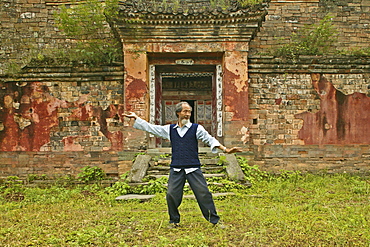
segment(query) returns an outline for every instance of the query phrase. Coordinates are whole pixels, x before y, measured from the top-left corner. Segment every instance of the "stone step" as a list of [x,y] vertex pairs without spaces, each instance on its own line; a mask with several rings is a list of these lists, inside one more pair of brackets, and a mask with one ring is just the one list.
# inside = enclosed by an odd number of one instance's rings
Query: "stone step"
[[[149,185],[149,183],[147,182],[143,182],[139,183],[128,183],[128,185],[132,187],[141,186]],[[208,185],[213,185],[220,186],[220,187],[224,185],[223,183],[213,182],[207,182]],[[185,183],[185,186],[189,187],[190,186],[189,183]],[[168,184],[162,184],[166,187],[168,187]]]
[[[114,199],[119,200],[135,200],[146,201],[151,199],[155,197],[157,195],[148,195],[132,194],[129,194],[125,195],[119,196]],[[226,192],[224,193],[212,193],[213,197],[227,196],[234,195],[236,194],[232,192]],[[184,198],[192,199],[196,199],[194,195],[184,195]]]
[[[143,182],[144,177],[154,178],[158,179],[162,177],[168,177],[169,171],[169,165],[170,157],[163,157],[164,153],[152,155],[154,154],[148,152],[147,154],[137,156],[130,173],[129,178],[128,178],[130,182],[135,183]],[[225,160],[222,165],[219,165],[219,160],[216,154],[212,154],[211,156],[209,152],[204,154],[204,157],[202,157],[202,161],[206,164],[207,163],[208,165],[202,165],[201,169],[203,173],[206,178],[213,177],[228,177],[233,180],[242,181],[242,183],[245,179],[243,172],[235,156],[231,154],[221,154],[225,156]],[[228,174],[221,173],[225,171]],[[162,159],[158,159],[159,156]]]
[[148,169],[148,171],[160,170],[161,171],[166,171],[168,172],[170,168],[169,166],[150,166]]
[[[217,165],[219,163],[219,159],[217,158],[200,158],[200,162],[203,166],[210,165]],[[169,159],[165,158],[167,159],[160,159],[156,161],[150,161],[150,165],[153,166],[169,166],[171,162],[171,161],[170,157]]]
[[[157,166],[155,167],[149,167],[147,171],[147,175],[158,174],[168,174],[170,168],[168,167],[161,166]],[[202,172],[206,174],[209,173],[220,173],[224,170],[223,167],[219,166],[204,166],[202,167],[201,168]]]
[[[156,165],[150,165],[148,169],[150,170],[151,169],[156,169],[156,168],[164,170],[168,169],[166,170],[170,169],[170,166],[168,165],[162,165],[158,164]],[[212,164],[203,164],[201,165],[202,169],[204,167],[212,167],[217,168],[215,167],[222,168],[224,167],[222,165]]]
[[133,194],[129,194],[125,195],[119,196],[114,199],[119,200],[132,200],[136,199],[134,200],[146,201],[156,196],[157,195],[149,195]]
[[[205,179],[206,178],[215,177],[226,177],[226,175],[221,173],[216,173],[218,174],[204,174]],[[167,177],[168,179],[169,175],[156,175],[148,174],[149,177],[152,177],[158,179],[163,177]]]

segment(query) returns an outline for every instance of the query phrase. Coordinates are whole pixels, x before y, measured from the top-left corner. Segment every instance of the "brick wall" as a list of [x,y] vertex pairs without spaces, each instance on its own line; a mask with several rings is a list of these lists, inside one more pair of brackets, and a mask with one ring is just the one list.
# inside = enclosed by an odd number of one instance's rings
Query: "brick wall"
[[[6,77],[0,78],[0,105],[1,109],[0,116],[0,151],[51,151],[55,152],[70,151],[95,151],[120,150],[141,147],[144,135],[135,136],[135,132],[128,121],[121,115],[124,111],[124,91],[123,84],[124,76],[122,66],[83,67],[65,66],[50,66],[46,67],[29,67],[24,69],[22,74],[15,78]],[[123,131],[127,129],[130,133],[130,137],[123,135]]]
[[265,53],[270,49],[274,49],[278,45],[284,44],[288,42],[291,34],[306,25],[316,24],[327,15],[333,16],[333,24],[339,33],[338,38],[338,49],[344,49],[364,47],[369,47],[370,39],[370,1],[366,0],[352,0],[344,1],[322,0],[296,0],[292,1],[278,0],[271,0],[268,9],[268,14],[265,21],[257,35],[250,44],[250,54]]
[[[10,71],[14,68],[22,67],[28,64],[31,58],[37,57],[38,54],[50,54],[47,50],[55,48],[64,49],[70,46],[73,40],[66,38],[60,30],[56,27],[55,22],[54,13],[58,11],[60,6],[64,4],[71,5],[71,1],[59,0],[2,0],[0,7],[0,75]],[[101,37],[105,37],[108,42],[115,38],[107,24],[105,29],[101,31]]]
[[[335,14],[335,24],[343,34],[340,38],[341,47],[369,45],[369,1],[362,0],[342,1],[295,1],[271,0],[269,14],[256,38],[250,44],[249,73],[249,126],[238,126],[239,133],[234,134],[227,145],[243,145],[251,164],[255,164],[266,170],[277,171],[281,169],[320,170],[359,172],[369,171],[368,152],[369,143],[343,143],[338,139],[333,143],[308,144],[310,133],[301,134],[305,122],[298,115],[304,113],[325,113],[324,94],[318,93],[313,84],[312,75],[320,74],[331,85],[345,96],[352,95],[361,100],[359,106],[368,107],[370,61],[366,58],[301,57],[299,61],[288,61],[277,58],[252,55],[274,46],[289,36],[295,28],[314,23],[328,13]],[[129,168],[133,153],[147,145],[144,132],[134,130],[120,115],[125,110],[123,66],[97,68],[79,67],[27,67],[17,78],[1,77],[1,113],[0,134],[1,138],[0,167],[0,176],[13,175],[67,173],[76,174],[83,165],[99,165],[110,174],[121,174]],[[0,75],[7,64],[14,62],[21,63],[35,50],[66,44],[59,31],[55,28],[52,13],[60,3],[56,1],[32,0],[3,0],[1,7],[1,26]],[[312,123],[314,131],[331,131],[332,124],[323,122],[322,130]],[[225,133],[234,133],[233,126],[225,122]],[[149,107],[140,102],[137,109],[145,109]],[[45,123],[41,128],[35,123]],[[243,127],[249,127],[243,133]],[[365,136],[370,131],[364,131]]]
[[[313,113],[322,111],[322,101],[312,83],[312,74],[323,74],[336,89],[346,95],[360,93],[370,95],[370,61],[366,58],[303,57],[299,60],[292,61],[266,56],[251,56],[249,60],[249,103],[250,113],[248,133],[237,133],[227,145],[241,145],[247,152],[241,154],[247,156],[251,165],[257,165],[263,169],[278,172],[283,169],[290,170],[345,172],[368,172],[370,167],[368,160],[369,154],[369,143],[347,144],[328,144],[308,145],[299,135],[304,123],[297,115],[307,112]],[[21,150],[29,146],[21,142],[22,136],[17,131],[18,149],[11,152],[7,151],[0,152],[0,176],[18,175],[24,177],[28,174],[46,174],[50,175],[67,174],[76,175],[83,166],[94,165],[101,167],[110,175],[115,176],[122,174],[131,168],[131,161],[140,148],[146,145],[146,134],[130,127],[131,123],[122,120],[119,110],[119,105],[124,105],[122,94],[123,69],[119,66],[97,68],[43,67],[25,69],[23,76],[16,78],[2,78],[1,93],[2,98],[6,95],[22,95],[23,89],[37,81],[41,83],[49,89],[41,92],[41,96],[52,95],[58,101],[76,102],[84,94],[89,96],[80,104],[56,108],[57,123],[53,125],[48,133],[49,139],[40,150]],[[16,108],[16,101],[12,101],[12,108],[21,110],[23,101],[19,99],[20,106]],[[234,127],[226,122],[225,130]],[[5,130],[7,125],[2,125],[1,135]],[[34,139],[39,133],[35,132],[30,140]],[[2,149],[9,138],[1,144]],[[115,146],[114,143],[121,143],[123,146]],[[16,127],[22,126],[18,120]],[[36,93],[33,99],[39,99]],[[369,104],[363,104],[365,109]],[[104,125],[109,131],[104,131]],[[3,111],[6,106],[2,103]],[[369,132],[364,132],[365,137]],[[19,116],[23,112],[18,111]],[[117,135],[111,133],[122,133]]]
[[[277,0],[271,0],[268,9],[268,14],[259,32],[250,45],[250,54],[265,53],[267,49],[273,48],[280,44],[285,43],[290,36],[292,32],[308,24],[317,23],[327,14],[334,16],[333,23],[340,33],[338,47],[346,48],[353,47],[368,47],[370,42],[370,4],[368,0],[352,0],[346,1],[318,0],[297,0],[293,1]],[[0,6],[0,75],[6,72],[12,65],[19,66],[24,66],[29,62],[30,58],[35,56],[40,53],[44,52],[46,48],[61,48],[68,47],[70,40],[66,39],[56,27],[53,13],[58,10],[60,5],[71,3],[64,0],[3,0]],[[106,30],[102,30],[102,34],[109,40],[114,38],[107,24]]]
[[278,173],[284,171],[297,171],[317,173],[319,172],[338,173],[348,173],[368,175],[370,174],[369,145],[348,145],[344,146],[340,145],[264,145],[255,147],[254,155],[247,156],[250,165],[256,165],[266,171]]
[[47,66],[45,67],[27,67],[16,77],[0,77],[0,177],[15,175],[25,177],[29,174],[46,174],[51,176],[56,175],[69,174],[76,175],[83,166],[99,166],[108,174],[112,176],[120,175],[131,169],[132,161],[138,150],[144,146],[146,135],[141,131],[133,129],[130,122],[122,116],[124,110],[123,85],[124,76],[122,66],[81,67],[69,66]]
[[24,179],[29,174],[55,176],[55,177],[67,175],[68,174],[74,176],[81,172],[81,168],[88,166],[96,166],[102,168],[109,177],[118,178],[118,176],[130,171],[135,153],[127,151],[121,152],[109,151],[111,152],[27,152],[0,152],[0,177],[17,176]]
[[[369,140],[367,135],[370,123],[365,112],[369,112],[370,78],[370,58],[336,57],[303,56],[296,60],[286,60],[269,56],[250,56],[249,61],[249,86],[250,108],[249,133],[248,146],[251,153],[249,157],[251,163],[269,171],[290,170],[345,172],[368,172],[370,168],[368,157]],[[358,136],[365,136],[365,140],[355,139],[349,140],[337,134],[339,126],[342,124],[339,118],[342,114],[348,116],[344,128],[346,133],[357,130],[359,131]],[[322,83],[316,91],[313,75],[320,75],[336,94],[334,98],[327,99],[326,84]],[[341,99],[351,99],[356,98],[356,108],[343,108],[337,106],[341,104]],[[301,114],[307,114],[316,118],[311,122],[308,117],[303,121]],[[303,129],[312,135],[302,135]],[[330,108],[327,108],[327,101],[331,101]],[[333,118],[330,117],[331,112],[335,113]],[[312,140],[316,135],[321,137]],[[316,141],[316,145],[309,144]],[[330,132],[335,133],[331,137]],[[352,126],[347,128],[347,124]]]

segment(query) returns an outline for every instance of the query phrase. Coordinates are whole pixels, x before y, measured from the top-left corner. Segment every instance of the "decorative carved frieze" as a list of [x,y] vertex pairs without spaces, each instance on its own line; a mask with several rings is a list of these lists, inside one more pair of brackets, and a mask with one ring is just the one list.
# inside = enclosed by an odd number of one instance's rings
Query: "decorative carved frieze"
[[138,2],[130,1],[120,2],[118,17],[112,20],[114,29],[116,28],[121,37],[121,40],[125,42],[172,42],[188,40],[205,42],[214,41],[237,41],[248,42],[253,38],[261,24],[267,14],[267,3],[246,6],[242,6],[236,1],[230,1],[228,5],[223,8],[219,7],[212,7],[211,1],[182,1],[180,5],[173,1],[159,2],[153,1]]

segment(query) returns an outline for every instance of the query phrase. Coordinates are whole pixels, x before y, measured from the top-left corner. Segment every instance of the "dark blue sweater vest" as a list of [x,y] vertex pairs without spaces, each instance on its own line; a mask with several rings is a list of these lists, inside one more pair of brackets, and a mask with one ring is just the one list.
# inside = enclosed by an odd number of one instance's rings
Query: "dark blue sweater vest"
[[200,163],[198,153],[198,141],[196,137],[196,132],[199,124],[193,124],[188,130],[183,137],[180,137],[176,129],[172,128],[176,125],[171,123],[170,130],[170,138],[172,149],[172,156],[171,167],[176,168],[199,168],[201,164]]

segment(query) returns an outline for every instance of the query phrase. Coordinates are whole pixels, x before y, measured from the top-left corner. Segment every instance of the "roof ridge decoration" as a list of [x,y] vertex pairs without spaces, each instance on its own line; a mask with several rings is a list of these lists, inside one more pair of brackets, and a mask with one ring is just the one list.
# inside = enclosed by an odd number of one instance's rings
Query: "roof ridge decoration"
[[263,0],[261,3],[252,5],[243,5],[237,0],[220,0],[224,5],[217,5],[211,0],[121,0],[119,3],[118,15],[112,20],[123,42],[176,42],[180,40],[195,40],[203,42],[217,41],[249,41],[255,34],[261,25],[267,13],[267,8],[269,0]]
[[238,0],[224,0],[222,5],[212,4],[212,0],[137,0],[139,1],[131,0],[121,0],[119,3],[119,9],[120,15],[131,17],[142,14],[149,16],[167,15],[180,16],[183,18],[190,17],[188,18],[197,17],[205,17],[207,16],[212,18],[216,16],[225,16],[242,15],[246,13],[260,12],[266,8],[268,1],[265,0],[259,4],[249,5],[242,6]]

